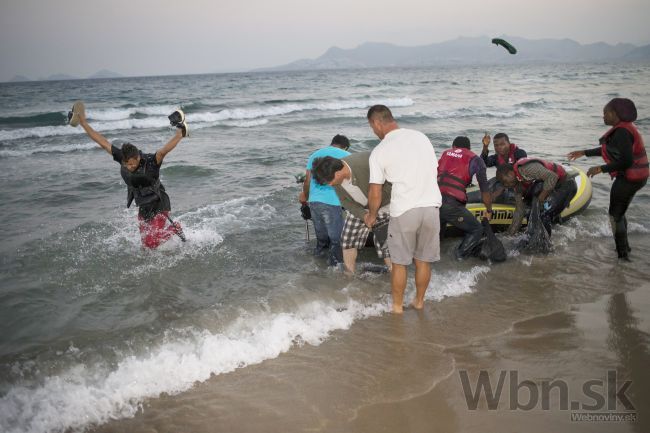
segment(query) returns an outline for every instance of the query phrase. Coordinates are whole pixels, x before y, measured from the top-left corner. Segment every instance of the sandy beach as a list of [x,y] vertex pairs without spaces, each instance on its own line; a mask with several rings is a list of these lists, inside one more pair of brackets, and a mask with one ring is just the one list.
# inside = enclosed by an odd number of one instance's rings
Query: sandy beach
[[[618,268],[614,262],[594,272],[590,279],[576,274],[574,280],[555,280],[535,265],[571,259],[557,256],[550,258],[533,258],[525,286],[517,287],[517,280],[507,281],[507,265],[492,270],[489,278],[480,279],[471,294],[428,302],[423,312],[408,309],[402,317],[388,314],[359,321],[346,331],[336,333],[319,347],[304,345],[274,359],[201,382],[188,392],[146,403],[135,418],[108,423],[95,431],[106,432],[365,432],[537,432],[558,431],[597,432],[646,432],[650,421],[649,376],[650,290],[647,261],[641,260]],[[583,384],[593,379],[606,382],[609,371],[616,371],[619,389],[627,379],[632,382],[625,394],[636,408],[628,411],[618,400],[616,410],[561,410],[559,390],[549,392],[548,410],[543,409],[542,385],[559,379],[567,385],[569,401],[592,406],[594,401],[583,393]],[[481,371],[488,373],[494,392],[501,373],[506,374],[497,407],[489,410],[485,396],[480,397],[476,410],[469,408],[460,373],[466,371],[473,393],[476,389],[476,381]],[[510,380],[514,371],[520,383],[528,380],[536,386],[539,398],[533,408],[510,410]],[[636,416],[636,422],[572,421],[571,412],[596,414],[619,413]],[[528,389],[520,389],[518,404],[523,408],[531,402]],[[644,245],[638,255],[647,251],[649,236],[642,235],[638,242]],[[597,284],[601,293],[595,297],[589,294]],[[604,387],[594,386],[592,390],[607,395]],[[569,306],[559,306],[568,299],[574,300]],[[617,290],[622,282],[630,290]],[[547,278],[554,280],[549,288]]]

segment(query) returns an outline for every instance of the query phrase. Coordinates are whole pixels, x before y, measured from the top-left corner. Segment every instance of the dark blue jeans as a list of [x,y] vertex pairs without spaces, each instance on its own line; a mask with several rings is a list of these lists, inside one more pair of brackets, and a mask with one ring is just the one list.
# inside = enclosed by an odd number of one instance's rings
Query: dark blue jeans
[[344,221],[341,207],[318,202],[310,202],[309,205],[314,226],[317,242],[313,255],[319,256],[324,254],[325,250],[329,249],[328,256],[328,265],[333,266],[343,262],[341,243],[341,235]]

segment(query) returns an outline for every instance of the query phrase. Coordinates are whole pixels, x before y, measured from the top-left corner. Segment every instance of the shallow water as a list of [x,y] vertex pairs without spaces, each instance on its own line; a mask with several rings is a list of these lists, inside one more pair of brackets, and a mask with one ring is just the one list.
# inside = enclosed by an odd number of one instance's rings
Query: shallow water
[[[293,175],[302,172],[307,156],[340,132],[351,138],[353,150],[370,150],[377,142],[365,120],[366,107],[377,102],[392,107],[402,126],[425,131],[438,153],[458,135],[469,135],[477,152],[483,131],[505,132],[530,154],[561,161],[569,150],[594,146],[603,131],[601,108],[613,96],[628,96],[637,102],[641,133],[649,136],[650,67],[641,65],[536,65],[532,66],[238,74],[12,84],[0,84],[0,219],[4,225],[0,238],[0,426],[3,431],[60,431],[98,427],[106,431],[301,431],[374,431],[363,415],[377,404],[400,401],[429,392],[452,375],[459,358],[451,348],[510,332],[515,323],[561,311],[630,289],[648,289],[650,192],[643,188],[628,211],[634,262],[618,269],[606,214],[610,181],[602,176],[594,178],[594,198],[588,211],[553,232],[555,252],[546,258],[515,253],[509,239],[510,261],[494,267],[474,259],[459,263],[452,259],[453,240],[444,242],[442,260],[435,267],[425,312],[397,318],[389,314],[389,276],[368,274],[350,280],[309,255]],[[187,113],[191,134],[165,160],[161,176],[172,201],[172,216],[183,224],[188,243],[174,239],[157,251],[141,251],[134,209],[125,210],[126,192],[113,159],[76,129],[64,125],[64,113],[77,98],[85,99],[91,124],[115,142],[129,141],[153,153],[173,134],[165,118],[180,101]],[[609,354],[608,347],[595,345],[594,353],[569,352],[580,361]],[[440,412],[442,431],[469,427]],[[524,348],[514,350],[528,365],[539,361]],[[648,323],[650,312],[646,302],[635,316]],[[600,163],[584,159],[576,163],[583,168]],[[601,364],[592,365],[594,375],[604,375]],[[373,261],[372,252],[363,252],[362,261]]]

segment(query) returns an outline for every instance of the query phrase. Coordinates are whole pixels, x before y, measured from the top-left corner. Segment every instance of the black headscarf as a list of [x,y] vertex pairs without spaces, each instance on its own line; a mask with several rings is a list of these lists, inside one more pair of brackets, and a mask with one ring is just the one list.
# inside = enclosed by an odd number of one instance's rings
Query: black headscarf
[[634,122],[637,118],[637,111],[635,105],[632,100],[625,98],[613,98],[606,106],[606,108],[613,110],[617,115],[620,120],[624,122]]

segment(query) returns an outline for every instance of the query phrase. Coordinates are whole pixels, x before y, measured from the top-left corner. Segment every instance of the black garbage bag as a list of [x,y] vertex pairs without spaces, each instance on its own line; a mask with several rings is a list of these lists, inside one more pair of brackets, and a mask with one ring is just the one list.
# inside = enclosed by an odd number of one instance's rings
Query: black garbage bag
[[524,237],[518,245],[519,249],[527,253],[538,254],[547,254],[554,250],[549,234],[542,221],[540,209],[541,205],[537,199],[533,197],[530,213],[526,230]]
[[311,219],[311,212],[308,204],[307,203],[303,203],[301,206],[300,210],[302,218],[305,220],[307,220]]
[[479,254],[480,259],[489,260],[493,262],[502,262],[506,260],[507,256],[505,249],[501,241],[496,236],[493,231],[487,218],[482,218],[483,233],[483,237]]

